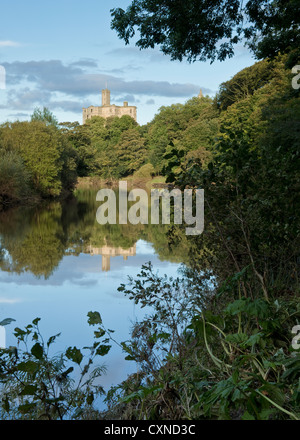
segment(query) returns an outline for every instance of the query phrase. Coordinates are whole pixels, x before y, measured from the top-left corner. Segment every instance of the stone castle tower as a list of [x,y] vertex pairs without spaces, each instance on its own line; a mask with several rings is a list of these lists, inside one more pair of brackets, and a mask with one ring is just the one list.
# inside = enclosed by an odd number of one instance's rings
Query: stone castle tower
[[102,106],[90,106],[87,108],[83,108],[83,124],[85,124],[86,120],[91,118],[95,116],[99,116],[105,118],[105,119],[112,116],[115,117],[120,117],[124,115],[128,115],[132,117],[136,122],[137,118],[137,106],[128,106],[128,102],[126,100],[123,104],[123,106],[118,106],[110,103],[110,92],[107,88],[102,90]]

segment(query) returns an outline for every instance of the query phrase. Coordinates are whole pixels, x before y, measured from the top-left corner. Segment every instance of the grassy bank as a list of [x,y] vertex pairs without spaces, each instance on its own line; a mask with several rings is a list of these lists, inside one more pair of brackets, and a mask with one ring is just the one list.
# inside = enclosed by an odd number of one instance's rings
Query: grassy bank
[[96,189],[104,187],[118,188],[120,180],[127,182],[129,188],[143,188],[150,189],[156,187],[163,187],[166,185],[164,176],[146,177],[143,178],[132,175],[122,179],[105,179],[98,177],[79,177],[75,189],[77,190],[92,189]]

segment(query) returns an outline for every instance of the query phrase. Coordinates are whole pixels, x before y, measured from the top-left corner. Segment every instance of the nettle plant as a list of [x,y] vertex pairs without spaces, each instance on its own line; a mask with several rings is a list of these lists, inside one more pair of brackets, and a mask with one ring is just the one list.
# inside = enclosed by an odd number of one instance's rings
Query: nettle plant
[[[14,331],[17,341],[17,346],[0,349],[0,396],[1,402],[0,419],[44,419],[53,420],[94,418],[99,415],[94,405],[95,399],[105,393],[99,382],[99,377],[105,373],[105,366],[95,366],[91,368],[97,358],[105,356],[109,351],[111,347],[108,342],[107,331],[103,328],[101,316],[98,312],[88,312],[88,324],[97,327],[94,333],[94,342],[92,346],[85,347],[81,350],[76,347],[69,347],[63,352],[51,357],[49,350],[61,333],[52,336],[45,342],[41,334],[39,326],[40,317],[35,319],[23,329],[17,327]],[[12,322],[12,319],[6,319],[0,323],[4,326]],[[76,379],[71,377],[72,372]]]

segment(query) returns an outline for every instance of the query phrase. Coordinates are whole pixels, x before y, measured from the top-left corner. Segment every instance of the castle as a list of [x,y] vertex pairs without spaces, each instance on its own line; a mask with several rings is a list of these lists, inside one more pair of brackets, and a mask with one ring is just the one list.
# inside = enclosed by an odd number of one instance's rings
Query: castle
[[91,118],[95,116],[99,116],[105,118],[112,117],[121,117],[124,115],[128,115],[132,117],[136,122],[137,118],[137,110],[136,106],[128,106],[128,102],[126,100],[123,104],[123,106],[117,106],[114,104],[110,104],[110,92],[107,88],[102,90],[102,106],[90,106],[87,108],[83,108],[83,124],[85,124],[86,120]]

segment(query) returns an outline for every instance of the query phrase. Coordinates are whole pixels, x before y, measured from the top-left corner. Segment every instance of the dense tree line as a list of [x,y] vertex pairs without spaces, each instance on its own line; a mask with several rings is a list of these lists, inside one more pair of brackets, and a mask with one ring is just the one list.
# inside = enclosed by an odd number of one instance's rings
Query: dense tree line
[[1,156],[0,183],[0,199],[2,205],[28,200],[35,197],[56,197],[73,190],[78,177],[97,177],[103,179],[119,179],[132,175],[150,180],[152,175],[165,174],[172,170],[176,170],[181,158],[198,158],[205,164],[211,153],[214,139],[218,125],[218,111],[211,98],[193,98],[185,104],[175,104],[169,107],[162,107],[152,121],[144,126],[140,126],[129,116],[104,118],[94,117],[84,124],[65,122],[60,124],[48,109],[36,109],[30,121],[7,123],[0,125],[0,152]]

